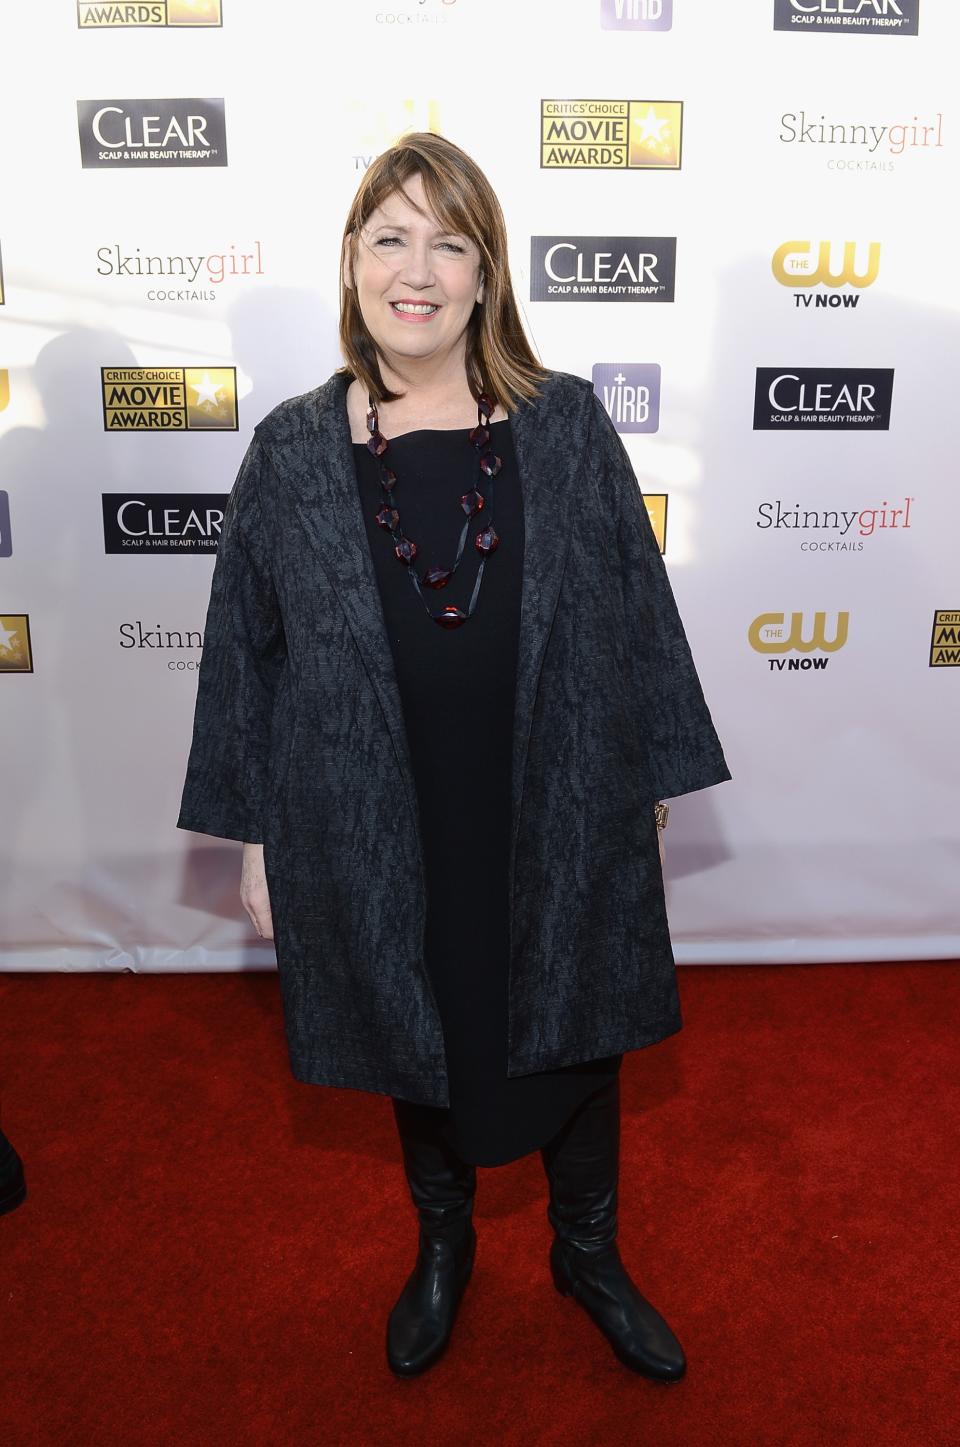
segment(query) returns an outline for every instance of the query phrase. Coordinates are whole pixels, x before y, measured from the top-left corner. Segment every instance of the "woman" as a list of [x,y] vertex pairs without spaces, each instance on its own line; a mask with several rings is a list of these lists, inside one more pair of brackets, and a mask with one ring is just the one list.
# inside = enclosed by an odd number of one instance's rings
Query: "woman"
[[681,1343],[627,1275],[616,1248],[621,1056],[682,1028],[666,915],[655,804],[729,778],[645,506],[622,444],[588,381],[538,365],[524,335],[510,281],[503,214],[486,178],[465,152],[438,135],[406,135],[368,168],[347,217],[342,252],[340,341],[347,364],[316,390],[283,403],[258,425],[228,502],[212,583],[190,756],[178,827],[244,841],[241,900],[262,937],[275,939],[291,1067],[297,1079],[390,1095],[419,1230],[417,1260],[387,1322],[387,1362],[399,1376],[423,1372],[445,1349],[474,1260],[476,1170],[540,1150],[548,1181],[552,1279],[585,1308],[627,1367],[662,1381],[678,1380],[686,1368]]

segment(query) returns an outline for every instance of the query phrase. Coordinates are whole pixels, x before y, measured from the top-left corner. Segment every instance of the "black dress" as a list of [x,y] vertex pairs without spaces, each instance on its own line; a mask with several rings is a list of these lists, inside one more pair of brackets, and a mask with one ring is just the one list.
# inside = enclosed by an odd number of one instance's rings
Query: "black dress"
[[[472,540],[492,516],[501,543],[487,558],[475,611],[460,627],[448,631],[432,621],[403,564],[395,557],[391,535],[374,521],[383,500],[378,462],[363,442],[353,445],[359,495],[400,691],[419,804],[427,890],[425,961],[442,1021],[450,1090],[448,1108],[402,1102],[408,1120],[436,1128],[463,1159],[478,1165],[505,1164],[539,1147],[557,1132],[587,1095],[612,1081],[620,1067],[622,1054],[518,1077],[507,1077],[509,926],[508,876],[513,721],[524,543],[521,487],[508,419],[492,424],[493,448],[504,464],[494,480],[494,501],[471,518],[463,555],[453,579],[443,588],[422,590],[432,613],[453,602],[467,612],[481,557]],[[464,517],[459,498],[475,486],[489,500],[490,481],[481,475],[466,430],[419,429],[391,439],[385,459],[398,475],[394,495],[404,533],[420,546],[415,565],[420,579],[430,565],[452,566]]]

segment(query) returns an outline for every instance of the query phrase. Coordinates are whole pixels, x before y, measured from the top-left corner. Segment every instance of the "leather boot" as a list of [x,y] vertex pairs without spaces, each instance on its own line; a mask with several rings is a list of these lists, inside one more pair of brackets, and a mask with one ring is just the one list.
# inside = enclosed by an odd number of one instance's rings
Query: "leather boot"
[[414,1376],[437,1361],[448,1344],[461,1298],[473,1268],[476,1240],[472,1214],[476,1183],[476,1167],[462,1161],[438,1135],[423,1107],[393,1097],[394,1111],[403,1151],[404,1166],[411,1195],[420,1220],[417,1261],[391,1313],[387,1325],[387,1355],[389,1367],[400,1376]]
[[661,1382],[679,1381],[687,1366],[682,1347],[665,1320],[640,1293],[622,1263],[616,1242],[620,1131],[619,1077],[587,1098],[565,1127],[540,1150],[551,1191],[547,1214],[555,1233],[550,1252],[551,1272],[556,1289],[581,1305],[606,1337],[619,1361],[634,1371]]

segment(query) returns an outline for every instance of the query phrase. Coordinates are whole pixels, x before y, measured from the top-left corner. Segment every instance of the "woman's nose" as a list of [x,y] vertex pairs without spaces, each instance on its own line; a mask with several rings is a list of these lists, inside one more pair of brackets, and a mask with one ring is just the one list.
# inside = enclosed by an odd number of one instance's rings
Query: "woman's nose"
[[408,281],[413,286],[429,286],[434,279],[431,256],[426,245],[421,247],[411,244],[399,255],[397,270],[400,277]]

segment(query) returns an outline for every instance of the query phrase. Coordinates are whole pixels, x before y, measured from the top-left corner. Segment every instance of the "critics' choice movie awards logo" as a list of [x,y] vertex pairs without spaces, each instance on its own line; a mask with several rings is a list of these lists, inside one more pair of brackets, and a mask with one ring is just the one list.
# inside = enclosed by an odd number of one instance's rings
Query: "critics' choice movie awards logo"
[[774,0],[774,29],[815,33],[853,33],[918,35],[920,0]]
[[87,3],[83,0],[77,0],[77,15],[79,28],[213,27],[222,26],[222,0],[147,0],[143,3]]
[[601,0],[601,28],[619,30],[627,29],[636,30],[663,31],[671,29],[673,0]]
[[10,394],[9,373],[7,369],[0,368],[0,412],[4,411],[9,404],[10,398]]
[[576,99],[543,99],[541,104],[540,168],[557,169],[680,169],[683,102],[676,101]]
[[[784,612],[763,613],[752,620],[748,630],[748,641],[755,652],[769,656],[770,672],[821,670],[827,667],[829,657],[810,657],[814,653],[828,655],[841,649],[847,643],[849,612],[837,612],[832,638],[828,636],[827,613],[818,611],[813,614],[812,626],[808,623],[804,612],[792,612],[788,625]],[[800,654],[799,658],[777,657],[791,653]]]
[[232,242],[226,251],[188,254],[147,252],[139,246],[130,250],[117,243],[97,248],[97,276],[122,279],[160,278],[163,284],[150,286],[143,293],[150,302],[188,302],[217,300],[220,287],[236,278],[253,278],[264,276],[261,242],[256,240],[243,252]]
[[[872,241],[861,247],[854,241],[845,241],[841,246],[832,246],[829,241],[792,240],[782,243],[772,256],[772,271],[775,279],[783,286],[794,289],[807,289],[820,286],[828,289],[813,296],[798,290],[793,299],[796,308],[855,309],[860,299],[859,291],[875,283],[879,271],[880,243]],[[855,289],[841,293],[839,289],[845,287]]]
[[196,494],[102,494],[102,502],[105,554],[137,552],[184,552],[207,553],[216,551],[222,526],[228,493]]
[[661,381],[661,370],[659,364],[620,363],[599,363],[592,366],[592,381],[595,393],[604,406],[619,433],[650,433],[658,431]]
[[767,430],[796,426],[853,428],[887,430],[889,426],[894,370],[878,368],[757,368],[755,395],[754,430]]
[[935,610],[929,662],[931,667],[960,667],[960,610],[939,609]]
[[909,151],[943,148],[943,112],[937,112],[929,123],[922,122],[916,114],[911,121],[879,124],[855,121],[832,121],[823,114],[816,117],[803,110],[781,114],[778,140],[782,145],[847,150],[849,155],[829,155],[826,161],[827,168],[855,172],[876,171],[893,172],[894,162],[881,158],[889,155],[900,156]]
[[676,238],[573,236],[531,236],[531,301],[625,301],[674,302]]
[[133,368],[101,368],[104,429],[108,431],[238,431],[236,369],[232,367],[137,367]]
[[788,509],[781,499],[759,504],[756,526],[759,530],[787,531],[791,536],[797,532],[819,534],[824,536],[803,537],[799,544],[799,551],[842,553],[863,552],[865,539],[877,536],[881,532],[893,530],[904,531],[912,526],[910,518],[911,506],[916,500],[913,495],[903,498],[903,506],[893,506],[884,499],[879,507],[867,507],[856,509],[803,509],[799,503]]
[[227,163],[224,99],[79,100],[77,106],[82,168],[96,168],[114,166],[149,167],[205,166],[224,167]]
[[33,673],[33,660],[28,615],[0,614],[0,673]]
[[5,490],[0,490],[0,558],[12,556],[12,539],[9,496]]

